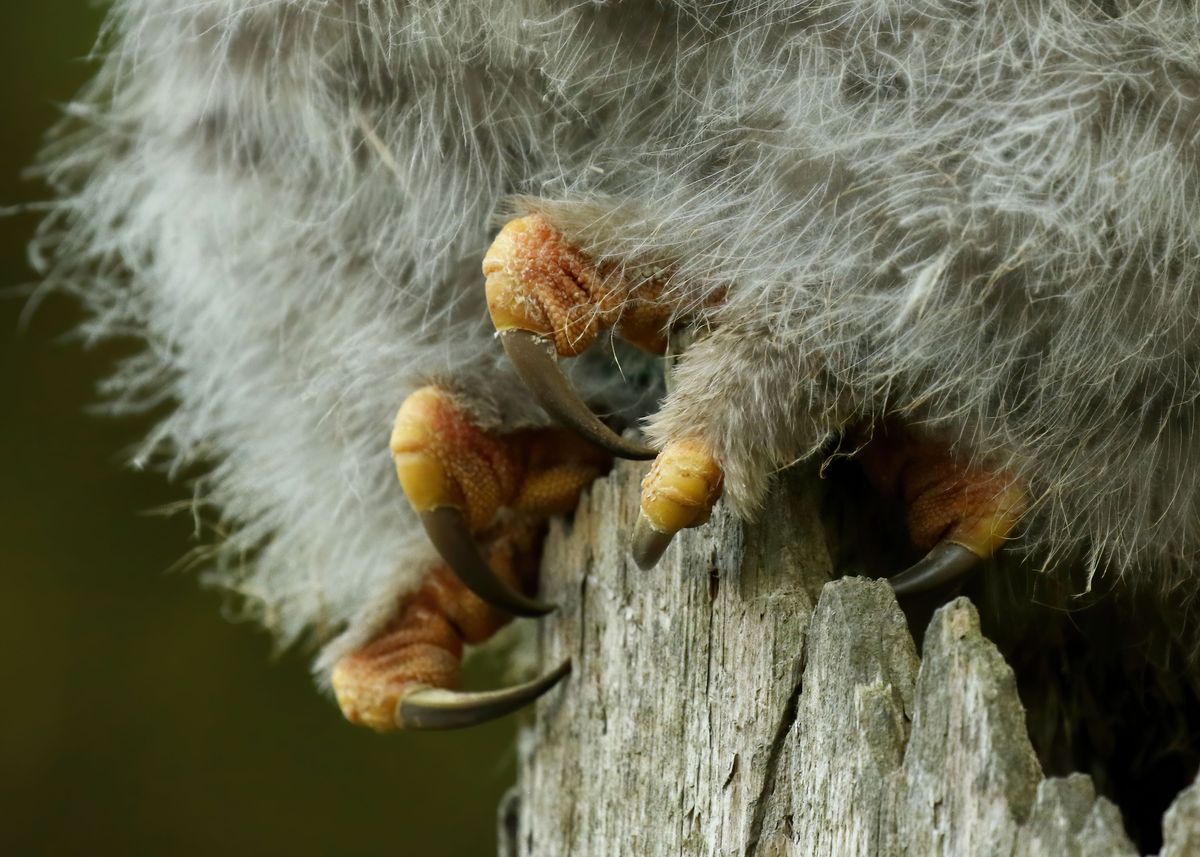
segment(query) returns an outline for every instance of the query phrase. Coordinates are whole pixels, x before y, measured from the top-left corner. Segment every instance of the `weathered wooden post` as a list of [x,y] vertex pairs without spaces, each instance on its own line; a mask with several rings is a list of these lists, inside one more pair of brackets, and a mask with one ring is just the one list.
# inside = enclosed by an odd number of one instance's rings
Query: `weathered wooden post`
[[[627,541],[636,513],[640,468],[626,464],[595,486],[570,525],[555,526],[544,559],[544,592],[562,608],[540,627],[541,658],[549,665],[570,654],[575,669],[563,690],[546,697],[521,742],[520,783],[501,813],[502,851],[514,857],[563,857],[567,855],[836,855],[1048,855],[1136,855],[1115,806],[1095,793],[1088,776],[1045,779],[1030,743],[1012,672],[994,646],[981,636],[975,608],[963,598],[942,607],[927,630],[922,660],[887,584],[858,578],[835,580],[821,525],[813,479],[793,478],[779,489],[771,522],[746,530],[720,510],[708,526],[684,534],[652,572],[641,572],[628,557]],[[1166,818],[1164,857],[1200,854],[1200,787],[1199,783],[1181,794]]]

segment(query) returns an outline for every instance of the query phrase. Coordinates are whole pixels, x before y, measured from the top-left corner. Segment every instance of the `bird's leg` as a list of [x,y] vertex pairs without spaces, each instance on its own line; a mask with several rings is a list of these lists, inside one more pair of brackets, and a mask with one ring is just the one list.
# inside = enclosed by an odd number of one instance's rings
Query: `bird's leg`
[[[542,217],[536,215],[512,221],[501,231],[483,261],[489,310],[506,349],[530,389],[551,415],[615,455],[631,458],[656,458],[642,486],[641,511],[632,542],[633,556],[644,569],[654,565],[679,530],[704,524],[722,491],[723,473],[718,454],[705,439],[705,426],[688,426],[688,435],[672,438],[659,453],[618,437],[595,417],[565,380],[557,365],[557,358],[575,356],[591,345],[603,329],[613,327],[626,338],[653,351],[661,351],[672,310],[656,280],[632,287],[620,274],[597,264],[570,243]],[[864,466],[881,490],[897,490],[908,506],[908,524],[914,544],[929,548],[926,557],[891,580],[898,594],[916,593],[958,576],[994,552],[1013,529],[1024,508],[1024,490],[1007,474],[958,463],[946,447],[895,432],[872,443],[878,447],[864,455]]]
[[682,529],[695,527],[707,522],[722,489],[723,474],[709,447],[701,440],[692,438],[669,442],[660,453],[642,483],[640,512],[635,528],[632,546],[633,557],[641,568],[648,569],[657,562],[675,534]]
[[[444,565],[427,574],[420,588],[401,602],[394,617],[372,641],[339,660],[331,679],[341,710],[350,721],[381,731],[404,729],[443,729],[469,726],[497,717],[531,702],[565,675],[569,664],[527,684],[499,691],[479,693],[457,693],[463,645],[483,642],[510,620],[507,614],[487,604],[468,590]],[[516,590],[529,589],[537,571],[538,528],[524,525],[509,528],[488,544],[488,563],[494,574]]]
[[553,417],[615,455],[635,459],[655,459],[655,464],[643,484],[642,511],[634,541],[634,553],[644,568],[654,564],[677,530],[705,523],[721,489],[721,471],[704,442],[687,438],[670,444],[659,453],[621,438],[601,423],[570,387],[557,366],[557,357],[574,357],[592,345],[603,330],[614,326],[623,338],[655,354],[665,351],[672,308],[661,297],[661,281],[650,280],[633,287],[621,274],[600,266],[568,242],[544,217],[533,215],[511,221],[502,229],[486,255],[483,266],[489,310],[509,356],[535,396]]
[[608,456],[572,433],[558,429],[527,429],[499,435],[479,428],[451,394],[437,387],[423,387],[410,395],[399,410],[391,438],[391,448],[401,486],[437,549],[462,582],[484,601],[518,616],[538,616],[553,608],[536,601],[496,577],[472,538],[492,526],[503,509],[521,519],[538,520],[573,509],[581,491],[610,466]]
[[673,309],[661,298],[662,282],[652,278],[634,285],[620,272],[596,263],[571,245],[541,216],[533,215],[510,221],[498,235],[482,262],[490,314],[503,344],[519,373],[547,412],[588,439],[617,456],[636,459],[654,458],[654,451],[618,436],[595,416],[566,381],[557,365],[557,357],[575,357],[591,346],[603,331],[614,326],[625,340],[653,353],[662,354],[667,344],[666,328]]
[[928,551],[918,563],[889,579],[897,595],[914,595],[956,580],[997,551],[1014,530],[1026,507],[1025,489],[1011,473],[961,463],[945,444],[916,436],[890,425],[885,432],[864,445],[859,456],[866,477],[881,494],[900,500],[905,505],[908,534],[915,548]]
[[476,724],[524,706],[565,676],[569,662],[527,684],[494,692],[462,693],[452,690],[457,684],[463,644],[483,642],[513,615],[537,616],[554,609],[526,594],[535,588],[540,529],[545,517],[573,509],[582,490],[609,467],[609,457],[573,434],[559,429],[525,429],[502,434],[481,429],[450,392],[431,385],[411,393],[397,414],[390,442],[399,482],[446,564],[428,574],[419,589],[400,604],[394,618],[373,641],[342,659],[335,668],[332,685],[347,718],[382,731],[404,728],[454,728]]
[[[873,488],[904,503],[909,540],[926,555],[912,566],[889,579],[899,596],[914,595],[956,580],[997,551],[1013,531],[1025,508],[1025,491],[1010,473],[963,465],[943,443],[915,437],[893,426],[890,432],[865,444],[858,457]],[[669,442],[642,483],[641,511],[633,539],[633,556],[644,569],[655,564],[677,531],[705,523],[721,491],[722,471],[710,449],[699,439]]]

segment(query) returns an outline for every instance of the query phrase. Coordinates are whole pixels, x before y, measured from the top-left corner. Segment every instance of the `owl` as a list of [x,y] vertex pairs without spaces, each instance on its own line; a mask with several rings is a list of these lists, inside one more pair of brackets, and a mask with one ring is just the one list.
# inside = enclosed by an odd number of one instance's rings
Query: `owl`
[[315,671],[350,720],[378,729],[462,727],[516,709],[552,687],[570,667],[490,694],[456,691],[463,648],[486,641],[509,617],[545,614],[536,583],[541,530],[619,457],[651,460],[630,549],[646,568],[721,501],[743,518],[770,515],[770,488],[777,473],[806,459],[852,462],[868,491],[892,504],[916,563],[890,579],[901,596],[950,585],[1002,548],[1008,566],[1066,574],[1085,593],[1095,584],[1173,603],[1167,632],[1183,642],[1200,543],[1200,14],[1185,4],[1087,0],[870,0],[116,0],[103,35],[100,68],[49,143],[40,169],[57,193],[35,248],[48,278],[86,303],[90,338],[135,337],[144,345],[116,369],[104,390],[113,410],[162,413],[135,461],[194,477],[195,512],[217,533],[208,572],[283,643],[316,646]]

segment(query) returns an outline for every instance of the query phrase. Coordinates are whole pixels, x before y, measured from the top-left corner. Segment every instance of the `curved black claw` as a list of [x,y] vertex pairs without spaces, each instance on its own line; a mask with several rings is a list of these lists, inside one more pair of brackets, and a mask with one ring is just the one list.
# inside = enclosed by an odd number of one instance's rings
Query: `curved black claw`
[[486,603],[517,616],[532,617],[542,616],[554,610],[555,606],[527,597],[500,580],[487,564],[471,536],[466,519],[460,510],[444,506],[420,513],[420,519],[431,542],[445,561],[465,586]]
[[673,534],[661,532],[653,527],[643,514],[637,520],[632,538],[631,553],[638,567],[644,571],[651,569],[659,560],[673,539]]
[[978,555],[961,545],[950,542],[939,542],[920,560],[907,569],[892,577],[888,581],[897,597],[914,596],[959,580],[983,561]]
[[509,329],[499,333],[502,344],[518,373],[544,410],[559,422],[617,457],[636,460],[651,460],[658,454],[650,448],[625,440],[598,419],[582,400],[563,374],[558,365],[557,353],[552,342],[543,336],[525,330]]
[[397,725],[402,729],[445,730],[464,728],[480,724],[502,716],[530,704],[564,678],[572,670],[569,658],[552,671],[529,682],[501,690],[465,693],[434,688],[422,688],[405,695],[398,704],[396,712]]

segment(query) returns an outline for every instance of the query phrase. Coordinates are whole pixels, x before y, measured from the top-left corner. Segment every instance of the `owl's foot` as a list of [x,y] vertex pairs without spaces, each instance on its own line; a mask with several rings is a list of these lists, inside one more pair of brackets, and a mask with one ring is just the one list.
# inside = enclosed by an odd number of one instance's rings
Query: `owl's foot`
[[656,564],[676,533],[683,529],[698,526],[706,522],[722,490],[723,474],[710,449],[701,441],[692,439],[669,442],[658,456],[642,483],[641,506],[633,537],[632,554],[639,567],[646,570]]
[[[697,437],[672,440],[659,453],[621,438],[600,422],[566,380],[558,366],[558,357],[574,357],[593,344],[602,330],[612,327],[626,339],[650,351],[662,353],[673,308],[663,298],[663,283],[652,278],[635,286],[616,270],[595,262],[571,244],[540,215],[511,220],[499,234],[483,261],[489,311],[510,358],[535,396],[550,415],[618,457],[656,460],[642,487],[641,511],[633,539],[633,556],[643,569],[657,562],[677,531],[705,523],[722,490],[722,469],[712,449]],[[1024,506],[1024,492],[1009,475],[958,464],[946,447],[895,434],[872,441],[863,457],[865,469],[881,490],[898,492],[908,509],[908,525],[913,544],[929,549],[924,559],[890,579],[898,596],[915,594],[958,578],[997,550],[1015,526]]]
[[[453,690],[458,685],[463,646],[484,641],[509,620],[509,616],[473,595],[445,566],[430,573],[418,591],[404,600],[393,619],[374,640],[339,660],[331,680],[339,705],[349,721],[378,730],[463,728],[490,720],[529,704],[563,678],[570,669],[569,660],[541,678],[511,688],[481,693],[464,693]],[[518,590],[536,574],[537,537],[533,528],[522,526],[490,542],[487,556],[496,575]]]
[[504,347],[517,370],[544,409],[562,423],[615,456],[641,460],[655,458],[655,451],[620,437],[596,417],[566,380],[557,364],[558,357],[575,357],[591,346],[604,330],[615,327],[624,340],[659,355],[667,348],[665,330],[672,308],[661,300],[662,281],[650,278],[633,285],[620,272],[598,265],[572,245],[540,215],[532,215],[511,221],[503,228],[485,256],[483,266],[489,311]]
[[859,455],[867,479],[882,493],[904,502],[908,533],[914,546],[928,551],[921,560],[889,580],[897,596],[915,595],[956,581],[1003,546],[1026,509],[1025,488],[1010,473],[963,465],[944,444],[911,435],[895,427],[869,441]]
[[[961,465],[944,445],[895,430],[864,445],[859,457],[866,475],[877,490],[904,502],[908,534],[914,546],[928,551],[921,560],[888,580],[898,596],[912,596],[955,581],[999,549],[1015,527],[1025,507],[1025,492],[1010,474]],[[642,483],[641,510],[633,538],[633,556],[642,569],[653,567],[678,531],[705,523],[721,493],[722,471],[712,452],[701,440],[668,442]]]
[[405,400],[396,417],[390,444],[401,486],[446,564],[430,573],[416,593],[404,600],[391,623],[371,642],[340,660],[331,678],[339,704],[348,719],[378,730],[461,728],[493,719],[530,703],[564,677],[570,668],[569,660],[543,677],[509,689],[479,693],[456,692],[463,645],[483,642],[514,615],[541,616],[554,608],[525,594],[535,587],[541,526],[547,516],[573,509],[582,490],[610,466],[608,457],[568,431],[532,428],[499,435],[480,428],[452,394],[433,386],[418,389]]
[[461,581],[484,602],[519,616],[540,616],[554,609],[518,591],[494,574],[475,543],[475,536],[492,528],[507,528],[572,510],[582,490],[609,467],[609,458],[586,441],[560,429],[527,429],[500,435],[479,428],[452,394],[433,386],[416,390],[405,400],[396,417],[390,445],[401,486],[436,548]]

